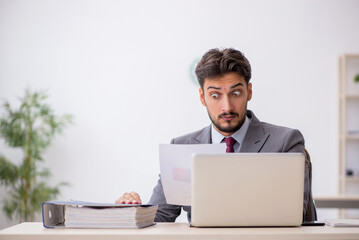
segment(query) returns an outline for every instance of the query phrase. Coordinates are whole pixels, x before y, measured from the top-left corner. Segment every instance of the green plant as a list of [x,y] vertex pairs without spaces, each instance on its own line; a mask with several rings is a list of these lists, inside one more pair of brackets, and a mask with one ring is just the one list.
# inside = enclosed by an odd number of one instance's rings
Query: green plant
[[54,187],[49,187],[46,181],[51,174],[48,168],[40,168],[39,163],[44,161],[41,155],[50,144],[55,135],[62,132],[63,128],[72,122],[72,118],[69,114],[59,117],[54,115],[53,110],[45,102],[47,96],[42,92],[33,92],[26,90],[25,95],[21,100],[21,104],[18,110],[13,110],[7,101],[4,105],[5,111],[5,116],[0,119],[0,135],[10,147],[21,148],[24,156],[22,162],[17,166],[0,154],[0,183],[8,188],[9,192],[4,200],[3,210],[8,218],[13,219],[14,215],[21,221],[33,221],[36,213],[40,211],[42,202],[56,197],[59,193],[59,187],[67,184],[63,182]]
[[354,78],[354,82],[357,83],[359,83],[359,74],[357,74]]

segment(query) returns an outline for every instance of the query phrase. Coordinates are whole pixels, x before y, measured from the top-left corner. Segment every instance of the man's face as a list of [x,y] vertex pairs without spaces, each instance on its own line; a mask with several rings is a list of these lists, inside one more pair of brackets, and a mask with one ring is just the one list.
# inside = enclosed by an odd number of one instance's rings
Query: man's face
[[209,116],[216,130],[225,136],[230,136],[242,126],[245,120],[247,107],[247,102],[252,98],[252,84],[250,83],[247,85],[243,77],[236,73],[228,73],[221,76],[213,78],[205,78],[203,89],[199,88],[200,98],[203,105],[206,106]]

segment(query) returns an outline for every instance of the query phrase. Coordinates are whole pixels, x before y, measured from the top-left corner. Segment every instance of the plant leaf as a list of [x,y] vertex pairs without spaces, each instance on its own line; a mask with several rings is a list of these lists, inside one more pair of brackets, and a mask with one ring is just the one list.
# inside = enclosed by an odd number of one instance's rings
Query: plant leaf
[[357,83],[359,83],[359,74],[357,74],[354,78],[354,82]]
[[35,212],[40,210],[42,202],[55,198],[59,193],[59,188],[66,185],[63,182],[53,187],[48,186],[43,180],[51,176],[50,171],[46,168],[38,172],[38,162],[43,161],[42,154],[45,149],[50,145],[54,137],[61,132],[67,125],[72,123],[72,115],[67,115],[59,116],[55,115],[54,110],[46,103],[47,95],[41,91],[31,91],[27,89],[24,96],[20,99],[21,103],[19,109],[13,109],[7,101],[4,105],[5,115],[0,118],[0,135],[10,147],[20,147],[24,153],[23,162],[17,166],[13,164],[4,157],[0,155],[0,183],[11,188],[2,207],[5,213],[9,218],[16,216],[23,220],[27,221],[32,220]]
[[19,171],[18,167],[5,158],[4,156],[0,155],[0,183],[7,185],[12,184],[13,184],[18,180],[19,176]]

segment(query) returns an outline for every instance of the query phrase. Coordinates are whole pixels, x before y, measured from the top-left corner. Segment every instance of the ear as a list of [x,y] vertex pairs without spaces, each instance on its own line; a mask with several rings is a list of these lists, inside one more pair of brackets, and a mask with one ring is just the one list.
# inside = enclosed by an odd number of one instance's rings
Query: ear
[[199,88],[199,90],[200,100],[203,106],[207,106],[206,105],[204,97],[204,93],[202,88]]
[[252,83],[248,83],[247,92],[248,92],[248,96],[247,101],[250,101],[252,97]]

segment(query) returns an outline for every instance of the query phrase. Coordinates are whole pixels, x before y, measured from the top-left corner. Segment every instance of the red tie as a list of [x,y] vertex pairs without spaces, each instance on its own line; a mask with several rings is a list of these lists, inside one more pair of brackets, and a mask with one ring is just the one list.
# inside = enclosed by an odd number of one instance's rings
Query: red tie
[[233,147],[236,142],[236,140],[232,137],[227,137],[229,138],[224,138],[224,140],[227,146],[226,152],[228,153],[232,153],[234,152],[234,148]]

